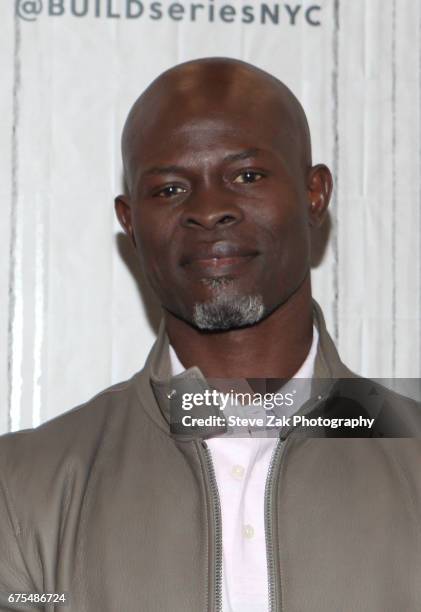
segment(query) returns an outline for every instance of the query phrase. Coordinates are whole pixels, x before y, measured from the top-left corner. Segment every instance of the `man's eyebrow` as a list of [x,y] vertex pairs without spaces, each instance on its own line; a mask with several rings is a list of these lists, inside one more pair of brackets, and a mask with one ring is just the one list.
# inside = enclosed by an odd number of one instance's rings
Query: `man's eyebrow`
[[157,166],[149,168],[142,174],[145,175],[157,175],[173,173],[179,173],[183,171],[184,169],[183,167],[175,165],[171,165],[167,166]]
[[[181,173],[186,170],[182,166],[176,165],[170,165],[166,166],[157,166],[151,167],[145,170],[142,176],[151,175],[160,175],[174,173]],[[238,161],[252,157],[256,156],[260,153],[258,148],[251,148],[244,151],[237,153],[233,154],[229,154],[224,157],[224,162],[229,162]]]
[[232,162],[233,161],[238,161],[257,156],[259,153],[259,149],[257,148],[251,148],[242,152],[225,156],[224,161]]

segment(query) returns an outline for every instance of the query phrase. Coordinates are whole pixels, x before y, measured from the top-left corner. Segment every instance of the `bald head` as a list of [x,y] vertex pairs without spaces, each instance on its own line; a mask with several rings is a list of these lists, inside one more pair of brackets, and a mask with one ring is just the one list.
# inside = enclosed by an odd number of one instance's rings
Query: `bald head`
[[155,79],[136,101],[130,111],[123,130],[122,141],[122,153],[126,184],[131,192],[135,165],[138,154],[148,137],[152,138],[159,125],[160,138],[165,131],[165,126],[171,124],[172,129],[177,121],[185,124],[187,118],[192,123],[199,119],[211,121],[219,116],[238,117],[242,112],[255,117],[257,121],[272,122],[274,134],[288,143],[292,142],[305,172],[311,164],[311,146],[309,128],[303,108],[291,91],[280,81],[268,73],[242,61],[224,58],[206,58],[181,64],[170,69]]

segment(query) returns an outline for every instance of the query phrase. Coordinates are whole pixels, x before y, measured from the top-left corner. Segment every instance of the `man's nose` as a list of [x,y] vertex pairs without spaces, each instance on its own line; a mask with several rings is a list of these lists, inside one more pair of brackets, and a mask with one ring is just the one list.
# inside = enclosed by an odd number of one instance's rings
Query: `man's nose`
[[233,225],[239,222],[243,219],[243,213],[234,194],[227,193],[225,189],[216,189],[206,188],[191,194],[185,203],[185,207],[181,218],[181,222],[184,227],[212,230],[218,227]]

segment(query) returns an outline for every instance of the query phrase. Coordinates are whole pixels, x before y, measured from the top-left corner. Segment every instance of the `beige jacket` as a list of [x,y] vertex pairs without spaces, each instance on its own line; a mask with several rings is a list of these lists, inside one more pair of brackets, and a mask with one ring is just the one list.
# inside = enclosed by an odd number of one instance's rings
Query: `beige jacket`
[[[169,393],[174,383],[206,387],[206,382],[195,367],[171,380],[167,337],[162,329],[143,370],[128,381],[104,391],[85,404],[37,428],[0,437],[0,592],[66,592],[69,598],[68,612],[219,612],[221,605],[221,528],[219,503],[211,456],[203,439],[171,434],[168,426]],[[292,429],[284,434],[273,457],[266,487],[265,512],[271,612],[419,612],[421,608],[421,439],[412,438],[309,438]],[[351,399],[342,404],[332,400],[339,395],[331,379],[349,378],[354,375],[343,365],[328,334],[318,305],[313,305],[320,338],[316,360],[313,396],[302,409],[308,413],[333,412],[343,405],[354,413],[359,403]],[[382,390],[382,410],[377,411],[377,436],[387,436],[391,418],[382,418],[394,402],[410,421],[416,414],[416,404]],[[0,610],[29,608],[6,604],[4,595]],[[62,609],[49,605],[46,610]]]

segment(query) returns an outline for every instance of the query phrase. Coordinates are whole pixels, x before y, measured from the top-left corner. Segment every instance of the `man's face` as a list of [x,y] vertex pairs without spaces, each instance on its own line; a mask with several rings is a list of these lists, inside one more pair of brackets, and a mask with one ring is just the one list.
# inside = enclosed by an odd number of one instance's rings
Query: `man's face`
[[257,320],[286,301],[302,283],[308,272],[310,257],[308,176],[303,163],[302,144],[287,121],[280,120],[278,108],[266,107],[265,112],[247,102],[239,105],[223,105],[215,111],[214,103],[195,113],[190,109],[178,108],[150,119],[141,129],[142,134],[132,162],[132,181],[130,197],[124,215],[122,203],[116,205],[119,218],[131,234],[148,277],[164,308],[176,316],[200,327],[200,306],[208,304],[250,304],[254,300],[254,310],[259,310]]

